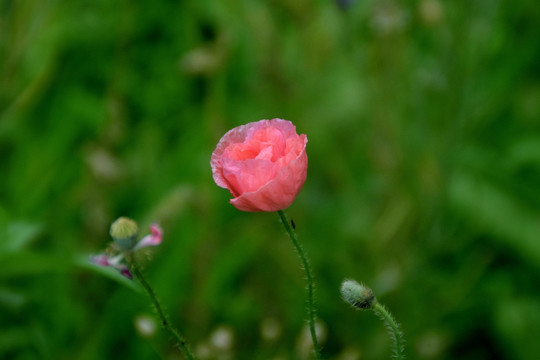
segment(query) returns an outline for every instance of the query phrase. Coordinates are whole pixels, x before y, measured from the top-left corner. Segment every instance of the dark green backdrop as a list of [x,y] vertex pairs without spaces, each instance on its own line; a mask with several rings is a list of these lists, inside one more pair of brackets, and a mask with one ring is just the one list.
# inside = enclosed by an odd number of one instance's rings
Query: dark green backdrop
[[[242,213],[228,204],[229,193],[213,184],[208,160],[219,138],[231,127],[260,119],[278,117],[291,120],[308,138],[308,181],[287,214],[293,218],[316,275],[318,312],[326,334],[323,352],[326,359],[389,359],[391,347],[383,326],[372,313],[354,312],[340,299],[339,286],[344,277],[366,282],[403,325],[408,359],[533,359],[540,354],[540,7],[537,0],[504,1],[284,0],[175,1],[133,0],[56,1],[50,0],[0,0],[0,359],[180,359],[163,330],[145,338],[133,324],[153,311],[144,295],[87,265],[86,257],[107,247],[109,224],[121,214],[138,220],[144,230],[151,221],[160,221],[165,231],[164,243],[147,257],[145,271],[178,328],[205,359],[303,359],[301,329],[305,325],[303,272],[276,214]],[[216,351],[215,331],[234,336],[232,349]],[[261,328],[277,330],[276,338],[261,335]]]

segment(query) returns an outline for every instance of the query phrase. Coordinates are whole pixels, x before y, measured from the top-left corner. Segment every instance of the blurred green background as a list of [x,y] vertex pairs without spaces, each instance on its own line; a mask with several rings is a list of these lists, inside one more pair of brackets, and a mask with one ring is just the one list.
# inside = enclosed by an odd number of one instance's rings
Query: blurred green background
[[344,277],[366,282],[404,327],[408,359],[534,359],[540,357],[540,7],[536,0],[505,1],[371,0],[90,1],[0,0],[0,359],[181,359],[164,330],[152,331],[152,310],[146,298],[112,274],[88,265],[86,258],[107,247],[109,224],[122,214],[138,220],[143,230],[155,220],[165,228],[164,244],[145,255],[145,272],[177,326],[202,359],[306,359],[303,271],[276,213],[243,213],[228,204],[229,192],[214,185],[208,163],[218,138],[232,127],[265,118],[281,117],[293,121],[299,132],[307,134],[310,166],[305,186],[287,213],[294,219],[301,242],[310,255],[317,282],[318,311],[324,335],[324,358],[343,360],[390,358],[390,343],[383,326],[371,312],[355,312],[340,299],[339,286]]

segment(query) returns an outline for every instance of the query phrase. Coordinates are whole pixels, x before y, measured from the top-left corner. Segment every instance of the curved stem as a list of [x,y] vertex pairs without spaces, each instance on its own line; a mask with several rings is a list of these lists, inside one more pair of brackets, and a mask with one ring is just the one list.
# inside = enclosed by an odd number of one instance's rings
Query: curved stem
[[378,317],[382,319],[389,330],[391,335],[393,339],[394,353],[394,358],[398,360],[402,360],[406,358],[403,353],[404,347],[404,343],[403,334],[398,323],[397,323],[393,317],[385,307],[376,301],[373,305],[373,310]]
[[308,321],[310,333],[313,343],[314,352],[316,359],[322,359],[316,335],[315,323],[314,294],[314,279],[310,269],[309,262],[293,228],[286,215],[283,210],[278,210],[279,216],[301,260],[305,272],[308,285],[307,287],[308,297],[307,301]]
[[148,294],[161,321],[162,326],[173,336],[181,349],[184,353],[187,359],[191,360],[195,360],[194,356],[189,349],[184,339],[176,329],[169,323],[166,315],[163,309],[152,288],[145,278],[142,273],[136,265],[134,259],[130,255],[127,259],[131,266],[131,270],[134,275],[139,281],[142,285]]

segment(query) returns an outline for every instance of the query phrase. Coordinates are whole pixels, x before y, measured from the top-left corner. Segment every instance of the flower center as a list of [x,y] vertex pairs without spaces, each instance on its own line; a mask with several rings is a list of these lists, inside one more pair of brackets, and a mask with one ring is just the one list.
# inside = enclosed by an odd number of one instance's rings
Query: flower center
[[235,160],[240,161],[251,159],[260,159],[275,162],[284,155],[284,152],[286,143],[283,135],[281,131],[275,128],[270,127],[256,131],[245,142],[232,144],[225,151],[224,156],[228,157]]

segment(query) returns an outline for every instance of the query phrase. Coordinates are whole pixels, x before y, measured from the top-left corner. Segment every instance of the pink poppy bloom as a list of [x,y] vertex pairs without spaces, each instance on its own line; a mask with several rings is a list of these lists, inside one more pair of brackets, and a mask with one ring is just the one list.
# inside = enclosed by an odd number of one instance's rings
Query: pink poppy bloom
[[218,186],[228,189],[234,198],[229,201],[239,210],[252,212],[281,210],[290,206],[306,180],[308,160],[305,148],[308,140],[305,134],[297,135],[295,126],[289,121],[280,119],[262,120],[237,127],[227,132],[221,139],[211,157],[211,166],[214,180]]

